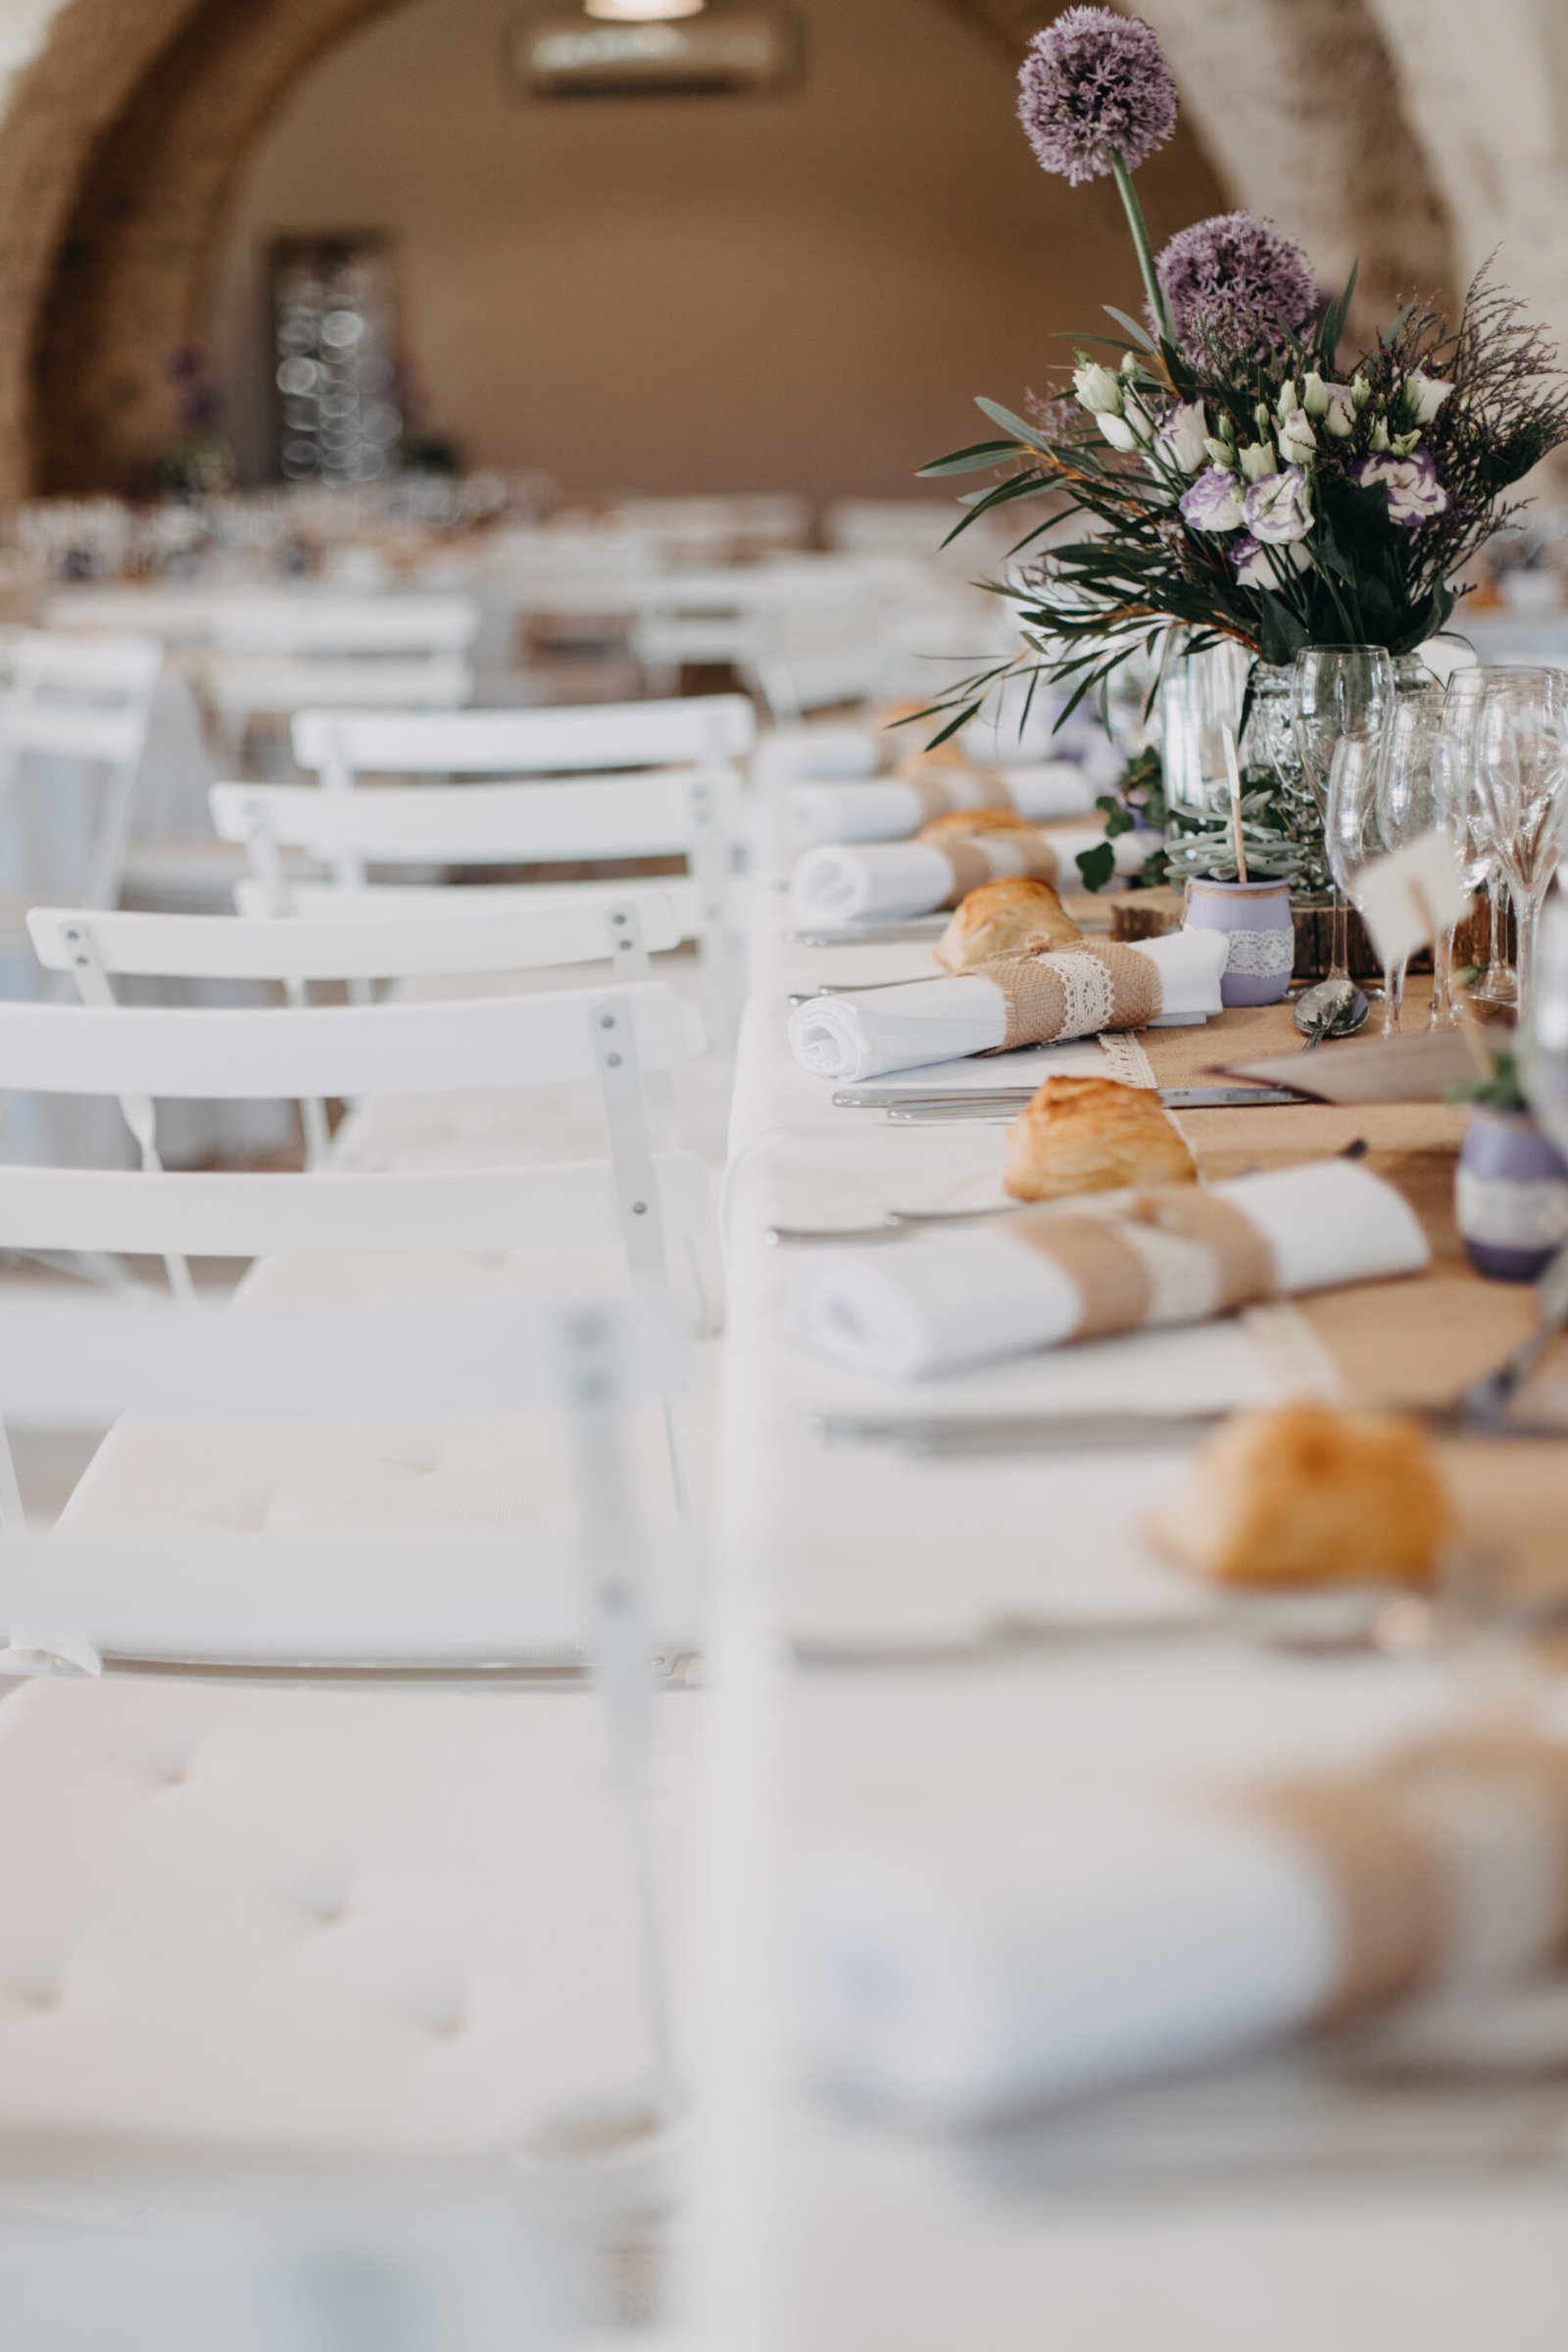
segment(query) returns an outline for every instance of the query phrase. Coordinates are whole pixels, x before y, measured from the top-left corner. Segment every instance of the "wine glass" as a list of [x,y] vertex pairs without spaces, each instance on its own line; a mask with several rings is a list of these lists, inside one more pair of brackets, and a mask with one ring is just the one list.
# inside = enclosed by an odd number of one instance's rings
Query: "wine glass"
[[[1297,656],[1292,680],[1293,724],[1298,756],[1327,824],[1333,765],[1338,746],[1344,741],[1378,740],[1396,697],[1393,660],[1387,649],[1369,645],[1343,644],[1303,648]],[[1347,895],[1330,846],[1329,864],[1335,880],[1329,975],[1322,987],[1342,992],[1348,987]]]
[[[1488,680],[1495,676],[1549,678],[1558,673],[1541,665],[1471,665],[1450,675],[1446,699],[1452,715],[1452,743],[1445,748],[1446,761],[1450,762],[1450,822],[1459,842],[1464,883],[1472,893],[1484,885],[1488,893],[1490,924],[1486,971],[1468,992],[1476,1001],[1512,1006],[1516,993],[1515,975],[1505,954],[1508,886],[1489,835],[1484,814],[1474,792],[1474,758],[1481,695]],[[1462,770],[1463,825],[1459,820]]]
[[[1383,854],[1384,845],[1379,826],[1379,788],[1382,765],[1382,737],[1366,732],[1342,734],[1333,752],[1329,773],[1325,834],[1328,862],[1340,898],[1361,910],[1361,896],[1357,886],[1361,870]],[[1396,1034],[1396,1019],[1391,974],[1386,973],[1384,1036]]]
[[1560,883],[1549,894],[1542,911],[1536,954],[1534,983],[1517,1037],[1522,1082],[1536,1119],[1558,1151],[1568,1156],[1568,901]]
[[[1440,830],[1455,841],[1446,802],[1447,779],[1442,759],[1446,704],[1443,690],[1435,685],[1431,690],[1399,695],[1385,731],[1377,793],[1378,831],[1385,850],[1393,851]],[[1434,943],[1434,985],[1428,1029],[1458,1026],[1449,982],[1453,930],[1451,923]],[[1391,976],[1393,988],[1392,1019],[1386,1017],[1385,1034],[1399,1033],[1407,957]]]
[[1559,861],[1557,820],[1568,780],[1568,673],[1497,671],[1482,687],[1476,737],[1475,787],[1484,821],[1513,896],[1518,932],[1517,990],[1521,1021],[1528,1013],[1535,941],[1542,904]]

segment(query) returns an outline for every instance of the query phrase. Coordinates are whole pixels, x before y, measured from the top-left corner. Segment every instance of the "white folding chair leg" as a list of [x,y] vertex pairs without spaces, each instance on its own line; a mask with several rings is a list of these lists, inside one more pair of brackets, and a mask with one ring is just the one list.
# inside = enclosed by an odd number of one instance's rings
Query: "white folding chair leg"
[[[668,1276],[663,1226],[647,1120],[632,1018],[624,999],[607,998],[596,1003],[590,1015],[625,1251],[633,1285],[666,1287]],[[689,1497],[672,1405],[666,1397],[662,1409],[674,1498],[682,1518],[688,1513]]]
[[107,784],[85,886],[85,905],[108,909],[118,906],[122,899],[129,840],[133,791],[140,762],[139,758],[120,763]]
[[[262,888],[269,913],[275,918],[289,917],[295,910],[280,851],[270,820],[267,803],[260,795],[246,804],[245,852],[253,875]],[[330,1132],[324,1104],[316,1099],[301,1099],[298,1107],[306,1167],[313,1172],[325,1166],[330,1151]],[[303,983],[295,979],[283,982],[285,1000],[294,1008],[306,1008],[310,1003]]]
[[18,1477],[8,1432],[0,1425],[0,1525],[8,1534],[19,1535],[25,1531],[25,1518]]
[[648,1610],[614,1402],[615,1372],[605,1320],[586,1312],[575,1318],[569,1337],[575,1352],[573,1395],[593,1671],[605,1703],[612,1776],[627,1850],[653,2066],[653,2104],[661,2124],[672,2121],[680,2105],[664,1932],[649,1815],[652,1722],[652,1666]]

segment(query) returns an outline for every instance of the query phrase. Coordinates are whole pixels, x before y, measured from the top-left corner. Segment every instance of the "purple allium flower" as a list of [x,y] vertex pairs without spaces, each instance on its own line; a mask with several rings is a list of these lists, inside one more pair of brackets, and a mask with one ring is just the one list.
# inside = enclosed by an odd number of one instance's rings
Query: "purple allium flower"
[[1312,516],[1309,488],[1305,474],[1297,466],[1287,466],[1254,482],[1246,494],[1244,511],[1247,529],[1255,539],[1269,546],[1284,546],[1303,539],[1312,527]]
[[1243,487],[1233,474],[1216,466],[1209,466],[1193,484],[1179,501],[1180,513],[1191,527],[1204,531],[1225,532],[1240,529],[1244,521]]
[[1177,119],[1177,92],[1155,33],[1144,20],[1102,7],[1071,6],[1031,41],[1019,76],[1019,118],[1042,167],[1077,184],[1111,172],[1113,149],[1130,172],[1169,139]]
[[1447,512],[1449,502],[1428,452],[1418,451],[1403,459],[1391,454],[1369,454],[1352,468],[1353,477],[1364,487],[1382,484],[1387,488],[1390,520],[1410,529]]
[[1155,261],[1156,273],[1169,302],[1179,343],[1190,358],[1200,359],[1202,342],[1210,340],[1239,353],[1263,352],[1278,346],[1286,332],[1301,327],[1319,306],[1319,292],[1305,252],[1266,220],[1242,211],[1210,218],[1177,233]]

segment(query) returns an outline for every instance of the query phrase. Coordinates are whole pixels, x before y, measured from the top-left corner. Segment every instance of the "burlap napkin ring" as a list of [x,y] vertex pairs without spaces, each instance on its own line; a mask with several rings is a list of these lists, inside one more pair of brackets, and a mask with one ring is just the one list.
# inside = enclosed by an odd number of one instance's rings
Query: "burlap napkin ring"
[[1149,1325],[1203,1321],[1279,1295],[1278,1273],[1270,1245],[1261,1231],[1232,1202],[1189,1186],[1126,1196],[1101,1213],[1063,1213],[1053,1208],[1008,1219],[1005,1234],[1056,1264],[1078,1292],[1083,1304],[1070,1337],[1087,1340]]
[[974,889],[994,879],[1021,877],[1054,883],[1059,868],[1056,852],[1040,832],[1026,826],[977,833],[972,839],[958,834],[928,846],[937,848],[953,871],[953,886],[940,903],[942,910],[954,907]]
[[1006,1010],[1006,1029],[998,1053],[1032,1044],[1145,1026],[1162,1010],[1163,995],[1159,971],[1152,959],[1134,948],[1106,942],[1084,942],[1032,954],[994,957],[974,967],[977,974],[991,980],[1002,991]]
[[1511,1960],[1526,1967],[1560,1958],[1568,1938],[1568,1747],[1524,1737],[1440,1739],[1401,1752],[1363,1775],[1279,1782],[1246,1795],[1243,1811],[1306,1855],[1327,1887],[1340,1935],[1335,1976],[1315,2014],[1322,2025],[1338,2022],[1440,1979],[1480,1926],[1466,1911],[1494,1910],[1498,1895],[1494,1863],[1476,1872],[1473,1857],[1491,1846],[1520,1883],[1511,1892],[1516,1922]]
[[907,764],[899,771],[898,782],[916,799],[919,826],[941,815],[977,808],[1016,808],[1016,798],[1000,778],[982,780],[977,769],[951,770],[947,781],[917,765]]

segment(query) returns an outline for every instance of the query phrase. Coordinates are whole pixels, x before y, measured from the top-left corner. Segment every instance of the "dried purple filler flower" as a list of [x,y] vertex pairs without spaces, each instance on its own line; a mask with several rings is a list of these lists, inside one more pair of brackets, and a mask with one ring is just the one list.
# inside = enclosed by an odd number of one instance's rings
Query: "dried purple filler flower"
[[1156,260],[1156,274],[1168,300],[1179,342],[1188,357],[1200,365],[1207,344],[1237,355],[1264,352],[1279,345],[1286,333],[1300,328],[1319,307],[1320,295],[1304,251],[1267,220],[1241,210],[1198,222],[1173,237]]
[[1019,76],[1018,116],[1043,168],[1076,184],[1112,172],[1116,155],[1130,172],[1171,136],[1178,113],[1175,87],[1155,33],[1144,20],[1101,7],[1075,5],[1031,40]]

